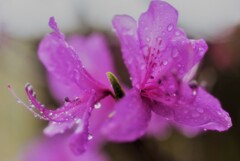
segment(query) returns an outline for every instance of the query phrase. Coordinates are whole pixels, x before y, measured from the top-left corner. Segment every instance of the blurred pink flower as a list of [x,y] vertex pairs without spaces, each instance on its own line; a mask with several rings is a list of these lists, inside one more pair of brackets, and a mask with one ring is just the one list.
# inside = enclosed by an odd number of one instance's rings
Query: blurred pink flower
[[[54,31],[43,39],[40,44],[38,53],[40,59],[48,71],[49,81],[54,94],[57,98],[61,99],[65,96],[65,102],[61,107],[56,110],[47,109],[36,100],[36,95],[32,88],[28,83],[25,88],[31,105],[29,106],[20,101],[22,103],[39,118],[50,121],[49,126],[43,131],[49,136],[64,132],[69,129],[73,130],[70,136],[70,146],[75,154],[83,153],[87,148],[89,140],[97,144],[102,141],[104,136],[113,141],[133,141],[144,135],[146,131],[150,132],[156,130],[160,131],[167,125],[160,120],[165,119],[178,124],[185,129],[185,126],[203,130],[213,130],[224,131],[231,127],[231,120],[227,112],[222,109],[218,100],[196,84],[189,82],[193,74],[193,70],[203,57],[207,49],[207,45],[204,40],[192,40],[188,39],[182,29],[177,27],[178,12],[170,5],[164,1],[152,0],[148,10],[140,16],[138,24],[132,17],[126,15],[114,17],[113,24],[122,46],[123,58],[131,76],[132,84],[133,88],[127,91],[125,96],[116,99],[117,94],[115,88],[119,83],[112,84],[115,94],[112,93],[110,85],[104,76],[107,71],[113,71],[108,52],[102,40],[97,38],[79,39],[75,37],[66,42],[63,35],[59,30],[56,23],[52,17],[48,23]],[[86,69],[80,60],[86,61]],[[103,107],[97,110],[100,106],[100,100]],[[84,54],[85,50],[88,55]]]
[[74,155],[69,149],[67,145],[67,141],[68,135],[60,135],[50,138],[39,138],[31,143],[31,144],[27,146],[27,147],[21,154],[18,160],[21,161],[104,161],[108,160],[99,149],[93,149],[96,147],[90,147],[87,152],[79,156]]

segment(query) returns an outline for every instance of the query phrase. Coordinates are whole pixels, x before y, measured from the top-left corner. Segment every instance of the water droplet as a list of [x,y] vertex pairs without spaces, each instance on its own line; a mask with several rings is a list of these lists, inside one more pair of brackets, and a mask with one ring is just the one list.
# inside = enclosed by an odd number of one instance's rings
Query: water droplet
[[96,109],[100,109],[101,107],[101,103],[99,102],[95,104],[94,107]]
[[169,62],[165,60],[164,62],[163,60],[163,65],[167,65],[168,63]]
[[148,38],[147,36],[146,41],[149,42],[150,40],[149,36]]
[[54,113],[49,113],[49,116],[52,116],[53,114]]
[[198,95],[197,94],[197,90],[195,89],[193,89],[192,94],[194,96]]
[[172,31],[174,26],[171,24],[169,24],[167,28],[167,29],[170,33]]
[[147,27],[145,27],[144,30],[146,30],[146,31],[150,29]]
[[162,40],[162,38],[161,37],[157,37],[157,42],[161,42]]
[[165,41],[162,41],[159,47],[160,52],[161,51],[164,51],[165,50],[167,45],[163,42]]
[[206,131],[208,130],[204,128],[203,130]]
[[175,48],[172,52],[172,57],[174,58],[178,57],[179,53],[180,52],[176,49]]
[[39,116],[36,114],[34,114],[34,117],[37,118]]
[[201,108],[197,108],[197,110],[199,113],[203,113],[205,111]]
[[36,107],[32,104],[31,103],[30,108],[34,108]]
[[90,134],[88,134],[88,140],[92,140],[93,138],[94,137]]
[[132,77],[129,77],[130,80],[132,80]]
[[166,35],[166,32],[163,31],[162,34],[163,36]]
[[222,114],[219,110],[217,113],[220,117]]
[[22,103],[21,100],[17,100],[17,103]]
[[75,122],[77,124],[79,124],[81,121],[81,119],[76,119]]
[[178,32],[177,30],[175,33],[176,36],[179,36],[180,34],[179,30]]

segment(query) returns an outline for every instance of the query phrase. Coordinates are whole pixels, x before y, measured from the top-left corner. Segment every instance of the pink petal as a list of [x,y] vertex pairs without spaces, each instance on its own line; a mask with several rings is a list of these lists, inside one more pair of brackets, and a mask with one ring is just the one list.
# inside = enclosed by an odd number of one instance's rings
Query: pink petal
[[51,137],[57,134],[61,134],[65,132],[66,130],[70,129],[75,125],[75,121],[70,121],[66,122],[58,123],[54,122],[50,122],[46,128],[44,130],[44,134],[50,137]]
[[186,35],[181,29],[177,27],[178,14],[177,10],[167,3],[163,1],[154,0],[156,1],[151,1],[151,3],[148,10],[140,16],[139,22],[139,26],[138,31],[140,44],[145,56],[146,64],[146,70],[145,81],[151,77],[157,79],[165,74],[170,72],[177,74],[180,79],[197,63],[198,63],[205,53],[207,49],[207,46],[204,40],[189,40]]
[[145,63],[139,47],[139,44],[137,32],[137,23],[132,17],[124,15],[122,16],[115,16],[112,23],[117,35],[118,35],[121,44],[124,61],[128,69],[132,79],[132,82],[133,86],[139,85],[141,80],[142,75],[140,75],[144,72],[140,71],[144,68]]
[[231,119],[228,113],[223,110],[218,100],[214,97],[201,88],[199,87],[195,89],[191,88],[187,85],[182,85],[181,88],[178,98],[174,104],[170,105],[165,105],[158,102],[152,107],[153,111],[162,116],[177,123],[192,127],[199,128],[206,130],[211,130],[224,131],[228,129],[232,126]]
[[87,37],[83,37],[75,35],[76,36],[72,36],[68,39],[68,43],[72,46],[73,46],[87,71],[101,82],[105,84],[105,85],[109,85],[109,82],[106,76],[106,73],[110,71],[113,72],[115,71],[112,58],[109,50],[108,49],[107,43],[103,36],[99,34],[92,34]]
[[164,118],[160,116],[153,112],[152,112],[151,116],[151,120],[150,121],[147,129],[147,133],[148,135],[157,137],[161,139],[162,138],[166,138],[168,135],[170,131],[170,129],[169,122]]
[[103,125],[103,132],[107,137],[109,140],[116,141],[132,141],[137,139],[142,136],[145,132],[149,121],[150,121],[151,115],[150,109],[147,104],[143,101],[139,94],[139,93],[136,89],[132,89],[132,90],[128,92],[126,96],[124,97],[115,105],[114,110],[109,116],[110,117],[107,121],[105,125]]
[[69,149],[67,145],[68,144],[67,140],[68,140],[69,135],[60,135],[50,138],[38,138],[24,149],[23,152],[20,157],[19,160],[24,161],[105,161],[108,159],[107,158],[104,154],[100,152],[99,147],[90,147],[87,152],[81,155],[77,156],[74,155]]
[[78,155],[84,153],[86,150],[88,145],[88,141],[91,140],[92,140],[92,136],[89,132],[89,120],[93,109],[95,96],[92,96],[88,102],[87,104],[87,108],[83,116],[82,120],[82,124],[78,125],[74,132],[70,138],[70,147],[74,154]]
[[38,54],[40,59],[46,68],[51,78],[56,82],[60,82],[66,86],[66,93],[72,93],[68,97],[72,98],[72,96],[78,96],[84,90],[89,90],[94,89],[98,91],[99,90],[105,87],[93,78],[85,69],[82,64],[78,55],[74,49],[65,41],[63,36],[60,35],[62,34],[59,30],[56,24],[52,22],[52,19],[50,19],[50,24],[54,31],[54,32],[46,36],[41,42],[39,46]]

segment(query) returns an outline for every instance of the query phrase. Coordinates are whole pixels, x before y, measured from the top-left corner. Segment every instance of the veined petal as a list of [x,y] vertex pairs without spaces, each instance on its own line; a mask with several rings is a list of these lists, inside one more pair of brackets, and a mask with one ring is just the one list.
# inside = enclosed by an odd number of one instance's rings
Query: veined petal
[[232,124],[228,113],[223,110],[218,100],[203,89],[199,87],[195,88],[192,88],[187,85],[182,84],[181,88],[181,92],[179,94],[178,99],[174,104],[166,106],[166,105],[160,103],[156,103],[153,107],[153,111],[162,116],[181,124],[189,126],[203,129],[207,130],[211,130],[224,131],[230,128]]
[[87,108],[83,116],[82,120],[82,124],[78,125],[74,132],[70,138],[70,147],[74,154],[78,155],[84,153],[86,150],[88,145],[88,141],[92,139],[92,135],[89,132],[89,120],[93,109],[95,97],[94,94],[90,99],[87,104]]
[[154,79],[158,79],[167,73],[171,72],[176,74],[180,79],[197,63],[198,63],[205,53],[207,49],[207,46],[204,40],[192,40],[188,39],[182,29],[177,27],[178,13],[176,9],[167,3],[163,1],[157,0],[152,0],[148,10],[140,16],[139,21],[139,26],[138,30],[139,40],[145,57],[146,65],[146,74],[143,80],[142,84],[146,83],[150,78]]
[[151,113],[150,109],[146,103],[141,98],[139,93],[136,89],[132,89],[132,90],[128,92],[126,96],[122,98],[119,102],[117,102],[114,108],[114,111],[108,116],[111,117],[107,121],[103,126],[103,132],[107,137],[109,140],[116,141],[132,141],[137,139],[143,135],[144,135],[151,117]]
[[77,36],[79,35],[72,36],[67,39],[68,43],[72,46],[73,46],[82,62],[87,71],[101,82],[105,84],[106,86],[110,84],[106,76],[106,73],[110,71],[113,72],[115,71],[112,58],[111,57],[110,51],[108,50],[107,43],[103,36],[99,34],[95,33],[96,34],[92,34],[87,37]]
[[86,109],[86,105],[88,102],[92,94],[92,92],[88,91],[85,92],[84,97],[80,98],[76,98],[73,100],[69,100],[66,98],[64,105],[55,110],[52,110],[45,107],[36,99],[36,94],[33,90],[31,85],[29,84],[28,83],[25,87],[25,90],[27,94],[28,98],[30,102],[30,105],[28,106],[25,104],[24,104],[35,116],[45,120],[62,123],[60,122],[68,122],[73,120],[77,118],[81,118]]
[[[73,93],[70,97],[75,93],[79,93],[84,90],[89,90],[94,89],[97,91],[105,87],[96,80],[86,71],[81,62],[75,50],[65,41],[62,33],[60,32],[54,19],[50,19],[49,25],[54,29],[54,32],[46,36],[41,42],[39,46],[38,53],[40,59],[46,68],[50,77],[53,77],[54,81],[60,82],[66,86],[66,93]],[[76,94],[75,96],[80,96]]]
[[127,67],[132,79],[132,82],[133,86],[139,85],[141,80],[142,75],[145,63],[144,62],[143,56],[139,47],[139,42],[137,32],[137,23],[132,17],[125,15],[121,15],[123,16],[115,16],[112,23],[117,35],[118,35],[121,45],[124,61]]

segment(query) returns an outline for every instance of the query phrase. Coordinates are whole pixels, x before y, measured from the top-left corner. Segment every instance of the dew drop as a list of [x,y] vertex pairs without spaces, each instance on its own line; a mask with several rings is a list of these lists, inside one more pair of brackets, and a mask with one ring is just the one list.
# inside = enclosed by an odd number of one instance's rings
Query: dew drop
[[179,53],[180,52],[176,49],[172,51],[172,57],[174,58],[178,57]]
[[32,104],[31,103],[30,108],[34,108],[36,107]]
[[175,33],[176,36],[179,36],[180,34],[179,30],[178,32],[177,30]]
[[88,140],[92,140],[93,138],[94,137],[90,134],[88,134]]
[[167,29],[170,33],[172,31],[174,26],[171,24],[169,24],[167,28]]
[[168,63],[169,62],[165,60],[164,62],[163,60],[163,65],[167,65]]
[[148,38],[147,36],[146,41],[149,42],[150,40],[149,36]]
[[49,116],[52,116],[53,114],[54,113],[49,113]]
[[21,100],[17,100],[17,103],[22,103]]
[[219,110],[217,113],[220,117],[222,114]]
[[100,109],[101,107],[101,103],[99,102],[95,104],[94,107],[96,109]]
[[75,122],[77,124],[79,124],[81,121],[81,119],[76,119]]
[[197,95],[197,90],[195,89],[192,90],[192,95],[195,96]]
[[197,108],[197,110],[199,113],[203,113],[205,111],[201,108]]
[[157,37],[157,42],[161,42],[162,40],[162,38],[161,37]]

